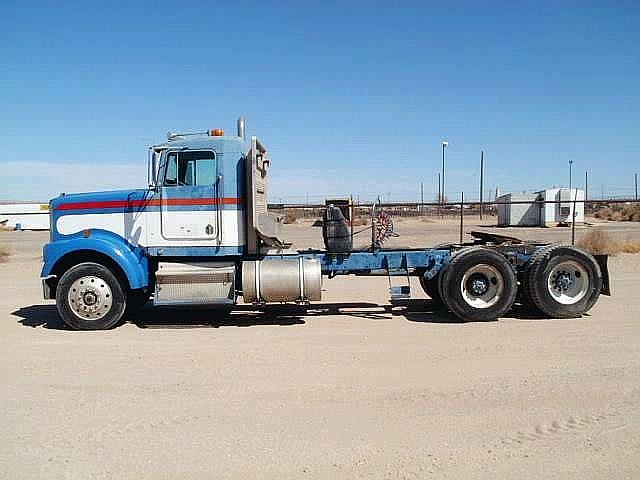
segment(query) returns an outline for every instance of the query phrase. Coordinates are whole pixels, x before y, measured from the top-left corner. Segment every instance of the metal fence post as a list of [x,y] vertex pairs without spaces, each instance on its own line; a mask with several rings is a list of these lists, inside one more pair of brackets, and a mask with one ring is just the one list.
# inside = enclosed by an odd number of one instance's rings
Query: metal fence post
[[459,243],[462,244],[463,242],[463,235],[464,215],[464,192],[461,192],[460,214],[460,224],[459,239]]
[[484,172],[484,151],[481,151],[480,170],[480,199],[479,212],[480,220],[484,219],[483,218],[483,200]]

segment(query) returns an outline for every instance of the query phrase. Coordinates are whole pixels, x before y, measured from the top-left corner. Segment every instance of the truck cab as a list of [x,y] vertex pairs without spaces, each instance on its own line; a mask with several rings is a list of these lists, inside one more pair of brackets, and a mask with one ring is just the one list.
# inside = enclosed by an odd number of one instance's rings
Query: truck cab
[[[108,328],[116,317],[120,320],[125,309],[130,310],[153,297],[156,304],[222,304],[235,302],[237,264],[242,260],[258,258],[270,249],[284,250],[287,245],[280,238],[280,219],[267,211],[267,174],[270,161],[265,147],[256,137],[246,138],[244,120],[239,118],[237,135],[227,136],[219,129],[196,133],[168,133],[166,143],[150,146],[149,186],[141,189],[71,194],[62,194],[50,201],[50,242],[44,246],[42,280],[45,298],[56,299],[62,318],[76,328]],[[91,274],[78,276],[72,273],[84,264],[83,271]]]

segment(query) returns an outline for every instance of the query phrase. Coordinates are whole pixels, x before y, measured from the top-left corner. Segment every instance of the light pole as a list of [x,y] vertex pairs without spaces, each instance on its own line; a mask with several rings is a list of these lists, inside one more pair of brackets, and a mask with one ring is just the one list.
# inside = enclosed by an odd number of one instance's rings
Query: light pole
[[572,181],[572,168],[573,160],[569,160],[569,187],[570,193],[571,195]]
[[445,140],[441,142],[442,148],[442,178],[441,199],[441,203],[445,203],[445,150],[448,145],[448,141]]

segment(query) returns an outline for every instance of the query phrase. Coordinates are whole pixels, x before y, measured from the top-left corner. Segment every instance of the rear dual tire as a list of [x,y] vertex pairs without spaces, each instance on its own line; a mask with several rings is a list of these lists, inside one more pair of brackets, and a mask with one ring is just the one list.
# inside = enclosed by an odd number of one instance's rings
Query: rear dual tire
[[595,258],[588,253],[574,246],[552,245],[537,251],[532,257],[526,270],[525,287],[525,303],[533,305],[543,313],[553,318],[573,318],[578,317],[591,309],[599,297],[603,282],[601,270]]
[[515,271],[504,256],[496,251],[480,247],[473,247],[461,251],[454,256],[441,274],[439,289],[441,297],[453,314],[465,321],[490,321],[498,319],[511,309],[516,298],[518,286]]

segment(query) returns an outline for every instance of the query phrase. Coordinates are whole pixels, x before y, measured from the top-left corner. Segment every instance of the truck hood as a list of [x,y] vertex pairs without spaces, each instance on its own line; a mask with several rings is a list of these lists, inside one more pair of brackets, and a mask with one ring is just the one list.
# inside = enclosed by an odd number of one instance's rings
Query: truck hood
[[153,196],[153,191],[148,189],[134,189],[130,190],[121,190],[83,193],[63,194],[55,198],[50,201],[50,209],[53,213],[58,211],[61,213],[72,210],[90,210],[103,208],[112,209],[126,208],[140,203],[148,199]]

